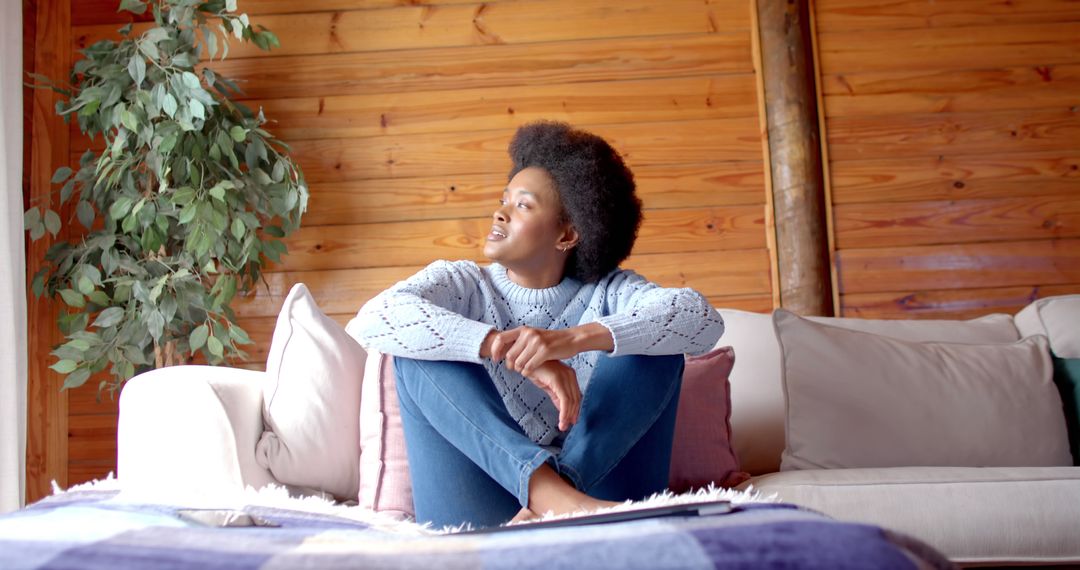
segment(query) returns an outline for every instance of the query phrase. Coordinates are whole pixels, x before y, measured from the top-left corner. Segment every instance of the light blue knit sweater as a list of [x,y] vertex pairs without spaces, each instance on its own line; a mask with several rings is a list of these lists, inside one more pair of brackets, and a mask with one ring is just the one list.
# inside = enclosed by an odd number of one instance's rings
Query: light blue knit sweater
[[[615,270],[593,285],[566,278],[553,288],[531,289],[514,284],[500,264],[482,267],[471,261],[436,261],[420,272],[386,290],[365,304],[346,329],[364,346],[388,354],[416,359],[463,361],[484,364],[509,412],[533,441],[546,446],[559,436],[557,409],[546,394],[521,375],[478,355],[480,346],[491,329],[502,331],[524,326],[552,330],[599,322],[611,331],[614,342],[613,356],[636,354],[657,355],[686,353],[701,354],[711,350],[725,329],[721,317],[700,294],[689,288],[662,288],[630,270]],[[601,352],[589,350],[563,362],[574,368],[583,395]]]

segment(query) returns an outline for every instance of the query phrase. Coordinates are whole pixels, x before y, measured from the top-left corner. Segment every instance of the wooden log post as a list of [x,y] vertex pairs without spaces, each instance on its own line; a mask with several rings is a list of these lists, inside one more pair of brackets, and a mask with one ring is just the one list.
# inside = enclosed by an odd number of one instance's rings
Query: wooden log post
[[819,129],[808,0],[758,0],[755,4],[759,32],[772,187],[772,199],[775,224],[780,305],[799,314],[832,316],[833,310],[825,197]]

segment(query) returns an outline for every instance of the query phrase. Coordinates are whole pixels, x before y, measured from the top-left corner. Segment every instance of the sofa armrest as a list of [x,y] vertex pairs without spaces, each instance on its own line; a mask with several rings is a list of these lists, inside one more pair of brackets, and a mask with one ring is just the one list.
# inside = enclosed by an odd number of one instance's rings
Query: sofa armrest
[[185,365],[158,369],[138,375],[126,383],[121,393],[118,429],[118,478],[123,490],[195,489],[258,488],[276,482],[270,472],[256,463],[255,448],[263,429],[261,396],[266,373],[226,367]]

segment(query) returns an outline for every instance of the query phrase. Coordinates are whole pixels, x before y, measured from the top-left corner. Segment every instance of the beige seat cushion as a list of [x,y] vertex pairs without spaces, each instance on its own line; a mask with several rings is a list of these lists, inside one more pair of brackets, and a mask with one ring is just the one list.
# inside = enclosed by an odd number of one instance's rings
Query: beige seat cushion
[[[720,312],[725,321],[725,332],[718,344],[733,346],[735,353],[735,364],[730,376],[732,441],[742,469],[752,474],[763,474],[779,470],[781,454],[785,446],[784,425],[785,412],[780,367],[780,350],[774,331],[771,315],[722,308]],[[1020,338],[1011,315],[995,314],[972,320],[884,320],[837,318],[811,318],[817,322],[913,341],[944,341],[978,343],[1012,343]]]
[[878,525],[909,534],[934,546],[956,562],[994,564],[1057,563],[1080,563],[1080,467],[1020,467],[998,468],[938,467],[896,467],[890,468],[790,471],[756,477],[739,488],[752,487],[766,493],[777,493],[782,500],[816,510],[838,519]]

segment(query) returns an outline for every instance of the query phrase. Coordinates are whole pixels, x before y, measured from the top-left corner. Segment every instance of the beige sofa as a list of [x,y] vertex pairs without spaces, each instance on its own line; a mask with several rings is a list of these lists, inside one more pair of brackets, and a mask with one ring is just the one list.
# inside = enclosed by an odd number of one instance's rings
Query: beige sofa
[[[772,316],[722,309],[727,328],[721,342],[735,347],[736,363],[731,375],[732,441],[743,468],[755,476],[742,486],[778,494],[782,500],[814,509],[839,519],[871,523],[904,532],[926,541],[962,565],[1080,564],[1080,467],[1068,466],[1068,459],[1048,461],[1064,465],[1013,465],[992,467],[921,465],[855,468],[780,469],[786,446],[788,416],[807,412],[786,407],[799,404],[785,401],[782,351]],[[815,323],[914,341],[945,341],[957,343],[1012,343],[1034,335],[1045,335],[1058,357],[1080,357],[1080,294],[1036,301],[1014,316],[994,315],[971,321],[882,321],[830,318],[812,318]],[[907,442],[913,445],[936,443],[924,441]],[[826,374],[845,374],[841,369]],[[955,409],[957,416],[968,412]]]
[[[727,330],[720,343],[735,346],[736,363],[731,375],[733,443],[744,468],[755,476],[747,485],[838,518],[866,522],[900,530],[927,541],[958,562],[966,564],[1039,564],[1080,563],[1080,468],[1068,466],[957,467],[901,466],[884,468],[779,470],[785,447],[785,398],[781,374],[781,352],[771,316],[723,309]],[[125,490],[257,488],[277,481],[255,456],[263,429],[263,391],[268,381],[267,374],[240,369],[184,366],[152,371],[130,380],[122,393],[118,435],[118,475]],[[981,319],[974,325],[963,320],[932,323],[818,318],[818,322],[914,340],[963,340],[973,327],[982,342],[1011,343],[1024,336],[1045,335],[1061,356],[1080,357],[1080,295],[1037,302],[1016,316],[1000,315]]]

